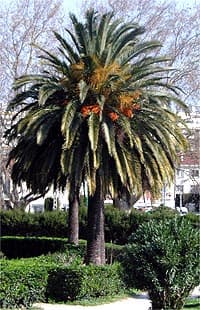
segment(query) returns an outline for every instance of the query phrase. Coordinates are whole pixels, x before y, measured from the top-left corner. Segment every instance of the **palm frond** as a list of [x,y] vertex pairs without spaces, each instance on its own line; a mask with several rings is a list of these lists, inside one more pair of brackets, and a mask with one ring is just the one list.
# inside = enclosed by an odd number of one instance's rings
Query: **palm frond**
[[70,16],[75,32],[77,39],[79,43],[80,49],[80,54],[84,54],[86,55],[88,54],[88,50],[89,46],[88,45],[89,41],[88,38],[88,34],[86,30],[85,32],[85,28],[83,24],[79,22],[74,14],[70,14]]
[[88,119],[88,137],[90,142],[91,148],[91,149],[94,153],[96,152],[99,140],[99,133],[100,127],[99,116],[93,113],[92,113]]
[[89,87],[87,83],[83,80],[81,80],[78,85],[79,87],[79,94],[80,102],[83,103],[86,98],[86,97],[88,93]]
[[73,48],[59,33],[55,32],[54,33],[55,36],[62,46],[66,54],[67,52],[68,56],[68,60],[69,60],[71,64],[74,63],[78,62],[80,58],[80,56],[76,53],[75,53]]
[[[127,48],[127,47],[132,46],[135,42],[135,40],[137,36],[142,34],[144,31],[143,27],[139,27],[127,32],[120,36],[120,40],[116,40],[118,41],[114,43],[114,48],[112,56],[111,61],[113,61],[123,53]],[[125,62],[122,64],[125,65]]]
[[61,126],[61,131],[63,135],[65,138],[65,147],[68,148],[70,144],[68,146],[69,141],[70,133],[68,129],[69,128],[70,128],[72,122],[77,111],[77,108],[79,104],[77,101],[70,101],[65,108],[62,119]]
[[107,13],[101,16],[93,10],[86,12],[85,22],[80,22],[74,14],[70,14],[73,29],[66,29],[66,37],[54,32],[58,45],[58,54],[53,54],[40,47],[43,68],[42,74],[34,74],[22,76],[15,81],[14,88],[16,95],[9,105],[9,110],[16,111],[12,124],[6,133],[10,141],[16,139],[16,145],[10,154],[9,160],[15,159],[12,175],[16,185],[24,180],[33,192],[44,192],[51,186],[64,188],[67,182],[71,193],[79,189],[82,181],[87,181],[90,196],[94,194],[96,189],[96,177],[100,170],[103,184],[104,195],[109,192],[121,194],[123,190],[127,192],[141,193],[143,189],[150,189],[157,195],[166,179],[170,182],[178,159],[177,151],[186,150],[187,142],[183,135],[184,123],[174,112],[172,106],[176,105],[187,112],[187,106],[179,97],[180,89],[167,82],[169,73],[173,68],[167,66],[168,57],[154,57],[152,53],[161,47],[160,42],[155,41],[145,42],[140,40],[140,36],[145,30],[136,23],[126,22],[114,19],[114,13]]
[[148,51],[148,52],[155,49],[156,48],[162,47],[161,43],[158,41],[149,41],[151,42],[147,42],[135,44],[134,48],[128,56],[128,57],[125,58],[121,64],[121,66],[123,66],[131,61],[135,58],[136,58],[140,55],[144,55],[142,54]]
[[49,97],[53,95],[56,91],[58,91],[62,90],[62,87],[57,83],[53,83],[49,82],[44,84],[40,87],[38,98],[38,104],[42,106],[43,105],[45,104]]
[[97,56],[98,54],[101,58],[103,52],[107,49],[107,43],[109,46],[110,35],[112,34],[112,30],[118,25],[118,21],[116,21],[113,23],[115,24],[109,25],[113,17],[113,13],[107,13],[102,16],[97,29],[96,46]]

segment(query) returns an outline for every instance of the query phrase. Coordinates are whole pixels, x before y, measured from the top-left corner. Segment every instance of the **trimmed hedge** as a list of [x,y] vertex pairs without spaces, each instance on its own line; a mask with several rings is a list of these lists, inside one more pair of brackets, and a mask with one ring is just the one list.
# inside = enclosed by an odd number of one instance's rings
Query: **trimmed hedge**
[[68,232],[67,229],[67,213],[62,211],[56,211],[31,214],[33,213],[27,213],[23,211],[19,210],[8,210],[10,211],[0,210],[1,226],[1,234],[4,236],[12,235],[10,236],[35,236],[58,237],[67,237]]
[[79,300],[87,298],[90,299],[94,297],[107,296],[107,295],[111,296],[116,294],[125,288],[124,284],[122,280],[121,268],[119,264],[108,265],[104,266],[89,266],[81,265],[79,260],[67,261],[58,255],[56,256],[52,256],[15,260],[2,260],[0,296],[0,307],[9,309],[25,307],[27,310],[34,302],[58,301]]
[[35,237],[24,237],[6,236],[1,237],[1,249],[3,253],[6,257],[10,259],[17,258],[23,258],[39,256],[45,254],[59,252],[69,251],[78,255],[84,256],[86,242],[81,240],[79,246],[68,244],[67,239],[61,238]]
[[114,265],[98,266],[91,265],[87,266],[78,266],[59,267],[49,273],[47,289],[47,296],[55,301],[59,302],[63,301],[65,302],[70,300],[72,301],[77,300],[94,298],[106,296],[110,296],[115,295],[121,291],[125,288],[124,284],[122,281],[121,269],[119,264],[112,264]]
[[[1,250],[4,255],[9,259],[18,258],[22,258],[33,257],[38,256],[44,254],[58,252],[68,252],[72,254],[78,255],[84,258],[86,250],[86,240],[80,240],[78,246],[67,243],[67,239],[62,238],[32,237],[25,237],[5,236],[1,237]],[[112,244],[106,244],[106,257],[107,263],[111,263],[117,260],[123,250],[123,246]]]
[[23,260],[21,261],[7,261],[2,260],[0,273],[1,277],[0,298],[0,308],[18,308],[23,307],[28,308],[35,302],[41,301],[45,301],[46,288],[47,284],[48,274],[48,270],[53,266],[45,264],[39,264],[33,261],[27,262]]
[[[32,214],[17,210],[10,211],[0,211],[1,223],[1,232],[3,236],[38,236],[55,237],[66,238],[68,234],[67,222],[68,214],[67,212],[60,211],[56,211]],[[146,213],[133,209],[129,212],[119,210],[108,204],[105,208],[105,238],[106,242],[111,242],[122,245],[126,243],[130,235],[138,229],[139,225],[154,219],[158,222],[164,218],[172,218],[175,216],[179,216],[176,211],[169,208],[163,207],[158,208],[151,212]],[[79,211],[79,225],[80,239],[87,239],[87,208],[82,206]],[[189,219],[194,227],[200,228],[199,216],[191,213],[185,216],[185,217]]]

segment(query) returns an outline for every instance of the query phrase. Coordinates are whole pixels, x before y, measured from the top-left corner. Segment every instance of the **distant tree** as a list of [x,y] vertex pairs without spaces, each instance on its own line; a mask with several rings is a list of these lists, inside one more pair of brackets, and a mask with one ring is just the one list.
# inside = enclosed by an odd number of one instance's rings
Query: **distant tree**
[[54,39],[51,34],[53,29],[58,29],[62,23],[61,0],[48,0],[44,1],[36,0],[11,0],[4,2],[0,2],[0,26],[1,30],[0,35],[0,137],[1,149],[0,153],[1,157],[0,174],[0,206],[12,208],[27,204],[31,201],[37,198],[28,194],[23,189],[21,184],[17,187],[13,185],[10,176],[10,170],[5,168],[9,151],[14,146],[13,142],[6,145],[3,136],[7,126],[7,122],[11,121],[12,115],[5,111],[8,101],[15,93],[11,90],[15,79],[20,75],[38,71],[40,66],[37,58],[38,54],[33,45],[38,44],[52,49]]
[[34,47],[34,44],[38,44],[43,47],[48,47],[52,49],[54,39],[50,35],[53,29],[55,30],[59,28],[62,23],[62,17],[60,8],[61,6],[62,0],[48,0],[44,1],[36,0],[22,0],[20,1],[14,0],[0,3],[0,8],[1,12],[0,17],[0,25],[1,29],[0,38],[0,104],[6,106],[9,98],[10,98],[14,95],[10,90],[15,78],[24,74],[31,73],[33,69],[35,72],[39,65],[36,59],[37,55],[37,51]]

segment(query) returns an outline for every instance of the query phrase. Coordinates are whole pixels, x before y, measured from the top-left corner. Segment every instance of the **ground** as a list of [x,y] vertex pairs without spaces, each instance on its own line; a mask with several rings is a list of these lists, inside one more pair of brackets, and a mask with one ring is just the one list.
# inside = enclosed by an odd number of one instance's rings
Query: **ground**
[[[116,302],[112,302],[112,303],[95,306],[87,306],[88,309],[95,310],[131,310],[135,309],[140,310],[147,310],[151,307],[151,303],[146,293],[144,293],[137,296],[126,298],[122,300]],[[36,303],[38,304],[34,304],[34,306],[39,308],[42,310],[85,310],[85,306],[74,305],[58,304],[54,304]],[[193,297],[197,297],[200,296],[200,286],[199,286],[197,287],[196,287],[192,294]]]

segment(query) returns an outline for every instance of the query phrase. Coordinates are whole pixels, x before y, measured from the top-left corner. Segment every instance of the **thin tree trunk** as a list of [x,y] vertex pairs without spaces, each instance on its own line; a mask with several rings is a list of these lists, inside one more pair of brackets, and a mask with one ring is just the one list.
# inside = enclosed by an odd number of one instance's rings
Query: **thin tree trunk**
[[79,241],[79,197],[77,193],[73,195],[70,195],[69,200],[69,207],[68,224],[68,241],[73,244],[78,245]]
[[89,197],[88,202],[88,229],[87,234],[88,232],[87,243],[87,249],[86,262],[87,264],[92,263],[96,265],[105,265],[105,248],[104,225],[104,198],[102,188],[102,181],[98,170],[96,178],[96,191],[94,195]]

